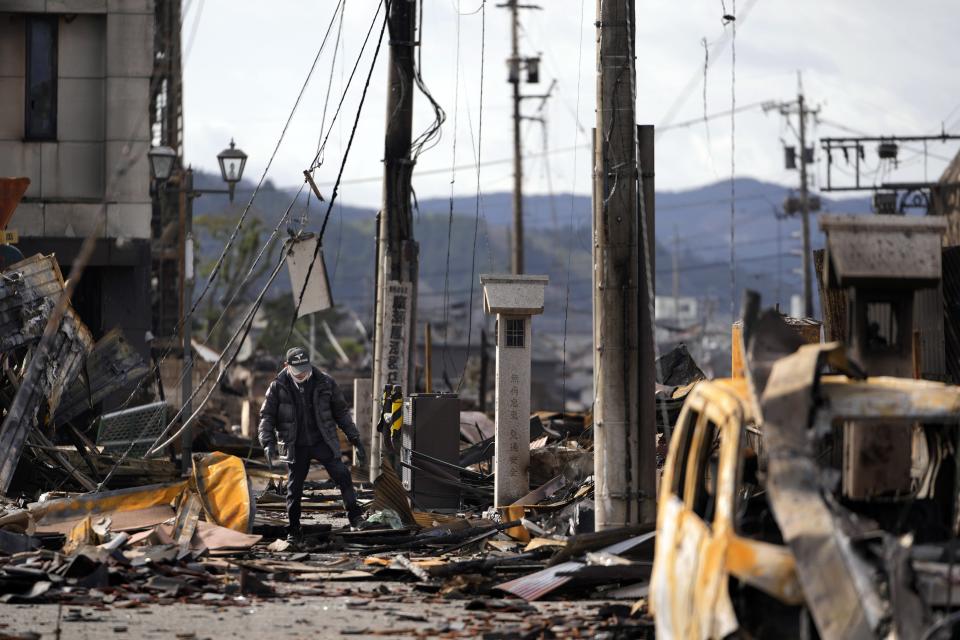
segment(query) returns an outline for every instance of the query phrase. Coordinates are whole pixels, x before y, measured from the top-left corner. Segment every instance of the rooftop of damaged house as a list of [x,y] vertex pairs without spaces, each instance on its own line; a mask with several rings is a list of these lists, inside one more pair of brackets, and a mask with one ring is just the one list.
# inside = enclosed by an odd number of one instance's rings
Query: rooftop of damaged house
[[[326,2],[313,4],[155,0],[0,0],[0,638],[223,637],[665,638],[939,639],[960,637],[960,105],[946,83],[960,47],[952,32],[960,7],[944,1],[935,12],[811,1],[649,3],[626,0]],[[876,38],[892,29],[924,38]],[[861,27],[837,35],[837,22]]]

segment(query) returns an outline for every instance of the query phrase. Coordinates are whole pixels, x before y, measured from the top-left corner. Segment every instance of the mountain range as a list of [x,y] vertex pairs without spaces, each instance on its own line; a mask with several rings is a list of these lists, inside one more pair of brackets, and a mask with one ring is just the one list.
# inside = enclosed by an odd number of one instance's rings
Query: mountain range
[[[511,193],[473,195],[419,200],[414,213],[415,236],[420,246],[419,316],[421,320],[463,322],[471,297],[476,314],[482,307],[478,274],[508,271],[512,204]],[[712,307],[719,316],[730,316],[731,183],[726,181],[685,190],[657,192],[655,202],[655,287],[661,295],[672,295],[674,254],[679,278],[679,295],[714,301]],[[524,197],[525,271],[550,276],[544,318],[537,323],[545,331],[573,333],[591,332],[591,199],[587,195],[563,193],[554,195],[532,195]],[[777,216],[790,188],[749,178],[735,179],[734,244],[736,298],[745,286],[759,291],[767,304],[789,305],[790,295],[800,293],[799,218]],[[376,210],[338,202],[333,207],[323,240],[323,250],[335,303],[351,307],[364,321],[372,317]],[[293,201],[296,189],[274,187],[268,181],[257,196],[248,215],[259,220],[265,229],[273,230]],[[205,195],[194,204],[195,220],[205,216],[235,220],[249,201],[253,185],[240,183],[235,203],[229,204],[225,196]],[[301,227],[318,232],[329,204],[312,199],[308,206],[302,194],[281,227],[281,233]],[[865,197],[841,200],[822,198],[822,210],[839,213],[870,213],[869,199]],[[199,227],[199,265],[215,260],[223,245]],[[219,187],[219,175],[196,173],[195,185]],[[282,273],[269,295],[289,295],[290,281]],[[811,230],[814,249],[822,245],[822,235],[813,221]]]

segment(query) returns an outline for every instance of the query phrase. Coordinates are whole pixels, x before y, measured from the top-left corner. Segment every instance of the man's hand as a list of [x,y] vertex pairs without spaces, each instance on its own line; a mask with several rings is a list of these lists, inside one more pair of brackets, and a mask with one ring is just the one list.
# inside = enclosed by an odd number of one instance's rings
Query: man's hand
[[357,461],[360,465],[364,465],[366,461],[366,451],[361,442],[358,440],[352,443],[355,449],[356,457]]
[[276,452],[274,446],[269,445],[264,448],[264,452],[268,467],[269,471],[273,471],[274,467],[274,459],[276,456]]

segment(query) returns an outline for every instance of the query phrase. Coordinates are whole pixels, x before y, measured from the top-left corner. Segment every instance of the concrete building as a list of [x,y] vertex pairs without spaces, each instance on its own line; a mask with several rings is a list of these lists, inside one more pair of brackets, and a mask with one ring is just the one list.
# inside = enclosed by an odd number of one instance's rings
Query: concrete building
[[55,253],[66,278],[84,238],[99,228],[95,251],[74,296],[73,304],[96,338],[115,327],[122,328],[128,340],[145,354],[145,332],[151,328],[150,272],[151,266],[151,199],[148,152],[151,142],[151,78],[154,68],[154,0],[6,0],[0,3],[0,176],[27,176],[32,183],[8,227],[20,233],[19,247],[24,254]]
[[677,298],[670,296],[665,296],[657,295],[655,298],[655,314],[656,320],[671,322],[681,325],[696,323],[700,320],[698,302],[695,297],[685,296],[681,296]]

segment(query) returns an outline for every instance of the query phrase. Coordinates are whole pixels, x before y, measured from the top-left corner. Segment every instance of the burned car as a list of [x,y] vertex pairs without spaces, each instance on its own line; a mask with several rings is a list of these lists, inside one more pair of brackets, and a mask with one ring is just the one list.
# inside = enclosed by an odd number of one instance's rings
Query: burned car
[[[721,638],[734,634],[740,637],[911,638],[950,637],[951,611],[960,600],[960,567],[955,566],[958,515],[957,424],[960,417],[960,387],[906,378],[865,376],[839,343],[801,344],[772,311],[749,322],[743,336],[751,354],[749,378],[702,382],[691,392],[676,424],[661,480],[655,558],[649,598],[659,638]],[[898,468],[904,456],[908,461],[908,483],[893,490],[887,478],[850,477],[855,455],[870,455],[869,468]],[[908,430],[907,448],[871,447],[870,431]],[[849,448],[851,431],[859,435],[857,451]]]

